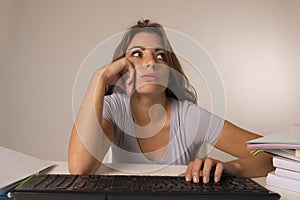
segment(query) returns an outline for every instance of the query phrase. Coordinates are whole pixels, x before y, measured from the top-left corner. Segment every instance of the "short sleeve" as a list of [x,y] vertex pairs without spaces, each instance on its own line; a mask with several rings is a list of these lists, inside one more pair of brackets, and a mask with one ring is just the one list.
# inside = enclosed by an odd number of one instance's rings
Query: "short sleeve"
[[113,124],[114,128],[118,128],[123,131],[127,133],[131,133],[133,132],[132,119],[130,111],[129,101],[129,97],[125,94],[119,93],[113,93],[115,94],[108,95],[104,97],[103,112],[102,116],[107,120]]
[[113,114],[112,102],[111,104],[112,99],[110,95],[106,96],[104,96],[103,112],[103,113],[102,117],[104,118],[113,124],[114,124],[113,119],[112,112]]
[[218,116],[207,111],[204,111],[207,113],[210,123],[209,121],[209,125],[207,133],[205,136],[204,142],[210,144],[214,144],[218,137],[219,137],[224,125],[224,119]]
[[212,144],[213,144],[219,136],[224,124],[224,119],[218,116],[213,114],[202,108],[196,105],[189,102],[190,103],[184,103],[183,105],[184,121],[186,132],[190,138],[189,140],[193,140],[193,144],[200,145],[205,143]]

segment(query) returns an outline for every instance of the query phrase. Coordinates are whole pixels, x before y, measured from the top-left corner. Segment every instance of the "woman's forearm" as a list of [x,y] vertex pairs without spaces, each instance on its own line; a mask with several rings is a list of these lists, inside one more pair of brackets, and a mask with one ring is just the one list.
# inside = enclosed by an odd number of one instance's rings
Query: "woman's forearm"
[[103,69],[99,69],[101,70],[96,71],[91,80],[74,124],[73,127],[69,147],[69,157],[68,159],[69,169],[71,173],[82,174],[93,173],[97,170],[109,147],[110,143],[103,131],[102,126],[103,99],[104,99],[106,80],[102,77]]
[[224,163],[224,171],[232,175],[243,177],[257,177],[266,176],[268,172],[269,172],[275,169],[274,168],[272,164],[272,156],[266,153],[263,152],[259,154],[254,156],[252,155],[247,156],[249,157],[242,158]]

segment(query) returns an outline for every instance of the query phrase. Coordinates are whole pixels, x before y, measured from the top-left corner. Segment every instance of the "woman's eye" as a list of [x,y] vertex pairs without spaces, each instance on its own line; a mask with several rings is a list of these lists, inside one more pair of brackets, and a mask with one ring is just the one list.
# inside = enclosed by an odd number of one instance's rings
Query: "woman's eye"
[[159,53],[158,55],[157,53],[157,58],[163,60],[165,60],[165,54],[163,53]]
[[142,55],[142,53],[138,51],[136,51],[131,54],[133,57],[141,57]]

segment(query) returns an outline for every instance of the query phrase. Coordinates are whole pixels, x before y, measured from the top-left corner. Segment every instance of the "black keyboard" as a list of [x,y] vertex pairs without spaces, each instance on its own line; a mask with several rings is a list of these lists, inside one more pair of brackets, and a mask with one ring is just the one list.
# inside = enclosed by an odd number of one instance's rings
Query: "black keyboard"
[[163,198],[164,200],[203,199],[247,199],[251,200],[260,199],[269,199],[276,200],[280,198],[279,194],[271,192],[252,180],[247,178],[240,178],[227,176],[223,177],[220,182],[216,183],[212,181],[206,184],[201,183],[186,182],[184,177],[172,176],[137,176],[115,175],[65,175],[46,174],[39,175],[26,184],[13,191],[13,196],[15,200],[64,200],[68,199],[73,200],[77,200],[81,199],[86,200],[117,200],[121,199],[128,200],[132,199],[137,200],[157,200],[157,198]]

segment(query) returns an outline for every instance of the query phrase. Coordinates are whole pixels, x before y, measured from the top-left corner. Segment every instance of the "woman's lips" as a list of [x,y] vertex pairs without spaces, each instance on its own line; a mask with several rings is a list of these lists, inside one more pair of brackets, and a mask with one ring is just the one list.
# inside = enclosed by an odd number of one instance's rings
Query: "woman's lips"
[[153,74],[148,74],[150,73],[146,74],[145,74],[140,77],[143,79],[143,80],[151,82],[152,81],[157,81],[158,79],[158,77]]

